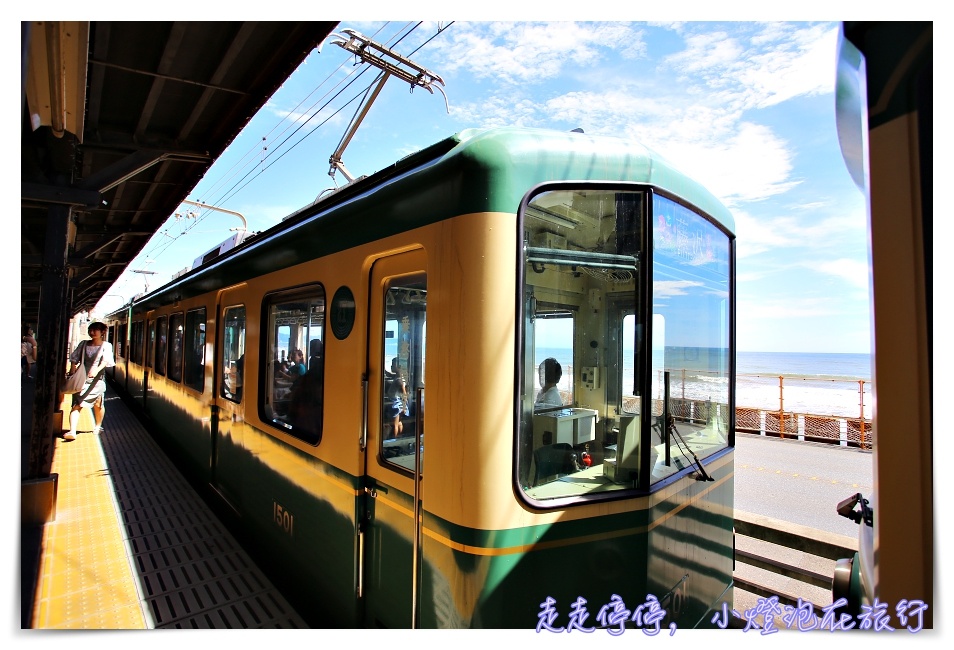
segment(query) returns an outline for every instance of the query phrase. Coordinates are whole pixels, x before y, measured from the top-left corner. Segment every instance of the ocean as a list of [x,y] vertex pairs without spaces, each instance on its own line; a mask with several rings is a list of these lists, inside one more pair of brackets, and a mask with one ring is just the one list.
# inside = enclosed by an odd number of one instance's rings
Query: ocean
[[[789,412],[857,418],[863,413],[865,418],[870,418],[872,406],[870,356],[866,354],[840,353],[742,352],[738,352],[736,358],[736,406],[775,411],[780,409]],[[693,399],[716,399],[724,390],[725,380],[716,369],[706,367],[719,361],[719,357],[705,351],[696,354],[683,351],[677,354],[667,349],[666,359],[681,359],[667,367],[671,374],[670,385],[671,394]],[[560,387],[566,391],[570,387],[568,367],[572,367],[572,353],[570,349],[552,348],[539,348],[537,363],[552,355],[563,365],[564,377]],[[624,367],[624,392],[632,390],[632,371],[630,363]]]
[[862,415],[869,420],[872,415],[871,370],[869,354],[844,353],[790,353],[737,352],[736,406],[778,411],[780,407],[789,412],[839,416],[856,418]]
[[737,374],[761,374],[808,377],[831,379],[846,379],[871,381],[870,354],[836,353],[753,352],[736,352]]

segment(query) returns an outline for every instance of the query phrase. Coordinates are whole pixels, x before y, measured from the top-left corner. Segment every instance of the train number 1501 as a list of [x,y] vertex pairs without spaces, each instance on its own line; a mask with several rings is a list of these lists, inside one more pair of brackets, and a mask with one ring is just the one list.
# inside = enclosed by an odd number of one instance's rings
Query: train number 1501
[[290,536],[293,536],[294,532],[294,516],[287,511],[283,506],[273,501],[273,519],[277,526],[281,528],[284,532]]

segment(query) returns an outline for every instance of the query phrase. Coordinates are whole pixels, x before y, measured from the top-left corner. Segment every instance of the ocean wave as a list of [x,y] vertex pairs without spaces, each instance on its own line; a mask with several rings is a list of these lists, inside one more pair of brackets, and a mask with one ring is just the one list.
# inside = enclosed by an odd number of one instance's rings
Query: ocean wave
[[820,373],[816,374],[805,373],[776,374],[767,374],[737,373],[737,379],[747,377],[763,379],[773,379],[777,381],[780,376],[785,380],[791,380],[796,381],[800,380],[839,381],[858,383],[860,381],[870,384],[870,380],[860,378],[855,375],[845,375]]

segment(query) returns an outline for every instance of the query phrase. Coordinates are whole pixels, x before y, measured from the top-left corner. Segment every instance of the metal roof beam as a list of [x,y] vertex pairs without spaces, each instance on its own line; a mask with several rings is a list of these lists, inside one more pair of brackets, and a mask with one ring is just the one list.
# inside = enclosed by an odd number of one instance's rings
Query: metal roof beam
[[39,205],[58,204],[95,208],[101,206],[102,198],[100,192],[87,188],[68,187],[49,184],[28,183],[24,181],[21,185],[21,205],[35,204]]
[[213,96],[218,84],[223,81],[241,52],[248,42],[256,28],[256,23],[245,23],[241,27],[221,60],[219,65],[211,77],[212,84],[204,90],[201,97],[196,102],[192,112],[188,119],[184,122],[178,136],[179,141],[186,141],[192,134],[195,127]]
[[129,236],[142,236],[151,237],[153,233],[147,232],[133,233],[116,231],[112,233],[103,233],[103,236],[96,242],[74,252],[69,258],[69,265],[79,266],[110,245]]
[[94,189],[104,193],[158,163],[169,161],[196,162],[204,163],[212,160],[208,154],[177,152],[170,152],[147,149],[143,149],[130,154],[123,159],[82,180],[79,185],[82,189]]
[[229,93],[239,96],[246,96],[248,93],[244,91],[208,83],[199,82],[194,80],[157,73],[146,70],[132,68],[104,61],[92,60],[89,63],[96,66],[100,66],[153,77],[165,80],[178,82]]
[[[111,267],[118,266],[126,267],[127,263],[125,262],[106,262],[94,268],[81,277],[75,278],[74,284],[77,286],[87,285],[92,277],[106,270]],[[114,279],[104,279],[101,282],[107,282],[112,283]],[[93,284],[99,284],[99,281]]]

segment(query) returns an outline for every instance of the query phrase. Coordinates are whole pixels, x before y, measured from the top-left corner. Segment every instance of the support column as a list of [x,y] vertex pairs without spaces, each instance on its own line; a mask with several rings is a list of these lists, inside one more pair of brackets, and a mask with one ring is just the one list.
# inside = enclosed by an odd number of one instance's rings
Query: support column
[[69,245],[69,224],[73,210],[69,205],[54,204],[49,206],[37,327],[43,338],[42,353],[37,360],[33,421],[30,440],[28,475],[23,479],[37,479],[49,477],[52,464],[53,436],[53,413],[58,410],[60,377],[65,373],[66,349],[66,325],[69,320],[69,284],[67,260]]

